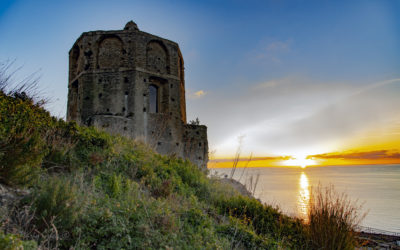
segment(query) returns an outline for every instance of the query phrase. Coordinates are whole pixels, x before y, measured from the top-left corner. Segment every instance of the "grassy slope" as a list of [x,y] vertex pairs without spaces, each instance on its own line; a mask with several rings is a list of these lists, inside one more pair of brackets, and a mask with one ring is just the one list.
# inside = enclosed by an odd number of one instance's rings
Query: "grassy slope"
[[189,162],[172,156],[162,156],[154,152],[144,144],[117,136],[112,136],[93,128],[80,127],[73,123],[68,123],[54,118],[41,107],[25,96],[17,95],[8,95],[0,92],[0,183],[9,187],[29,188],[30,193],[14,204],[13,209],[4,209],[0,217],[0,248],[10,247],[25,244],[27,248],[43,247],[116,249],[145,248],[217,248],[228,249],[233,247],[244,248],[302,248],[306,242],[303,225],[298,221],[284,215],[272,207],[262,204],[254,199],[241,196],[233,189],[209,178],[195,166]]

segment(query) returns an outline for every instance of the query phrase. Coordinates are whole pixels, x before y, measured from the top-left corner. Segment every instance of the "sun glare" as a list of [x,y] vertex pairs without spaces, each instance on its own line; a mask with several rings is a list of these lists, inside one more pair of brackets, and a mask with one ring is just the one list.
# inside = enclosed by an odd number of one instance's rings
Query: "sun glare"
[[306,220],[307,220],[308,209],[310,198],[309,181],[306,174],[303,172],[302,171],[299,181],[299,185],[298,204],[298,208],[301,216]]
[[297,155],[299,156],[294,156],[290,159],[285,161],[285,165],[290,166],[298,166],[302,168],[306,168],[308,166],[315,165],[315,161],[311,159],[307,159],[307,156],[303,155]]

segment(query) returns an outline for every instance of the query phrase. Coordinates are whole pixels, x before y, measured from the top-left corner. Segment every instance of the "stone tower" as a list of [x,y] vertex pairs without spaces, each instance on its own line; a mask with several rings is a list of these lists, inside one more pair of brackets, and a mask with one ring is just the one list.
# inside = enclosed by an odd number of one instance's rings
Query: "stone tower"
[[78,124],[88,126],[92,125],[112,133],[143,140],[154,147],[156,151],[162,154],[173,154],[192,161],[200,167],[206,168],[208,157],[207,127],[203,125],[193,125],[187,124],[186,117],[184,62],[178,44],[174,42],[140,31],[134,21],[129,21],[123,30],[111,31],[93,31],[83,33],[76,41],[69,53],[69,75],[67,121],[75,120]]

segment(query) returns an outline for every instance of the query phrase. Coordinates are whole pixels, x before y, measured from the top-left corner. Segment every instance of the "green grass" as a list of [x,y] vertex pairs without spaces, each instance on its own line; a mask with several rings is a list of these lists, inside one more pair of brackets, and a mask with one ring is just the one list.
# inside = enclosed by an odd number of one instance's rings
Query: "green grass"
[[205,172],[189,162],[176,157],[159,155],[142,143],[119,136],[113,136],[92,127],[82,127],[51,117],[49,113],[29,98],[24,98],[0,91],[0,183],[9,187],[30,189],[30,193],[14,204],[0,216],[0,245],[5,249],[16,249],[26,241],[29,246],[45,248],[110,249],[154,248],[201,249],[265,248],[272,249],[285,248],[294,249],[311,248],[309,227],[299,220],[286,216],[275,208],[261,203],[255,199],[241,196],[231,187],[207,176]]

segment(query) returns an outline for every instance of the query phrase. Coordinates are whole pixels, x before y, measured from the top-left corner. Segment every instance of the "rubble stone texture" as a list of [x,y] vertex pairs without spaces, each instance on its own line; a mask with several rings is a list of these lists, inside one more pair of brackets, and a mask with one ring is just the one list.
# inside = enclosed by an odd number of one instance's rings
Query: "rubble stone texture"
[[203,125],[195,125],[187,124],[186,114],[184,68],[183,58],[177,43],[140,31],[134,21],[129,21],[123,30],[111,31],[93,31],[83,33],[76,41],[69,53],[69,75],[67,121],[75,121],[81,125],[92,125],[112,133],[143,140],[161,154],[175,155],[189,160],[202,168],[206,168],[208,157],[207,127]]

